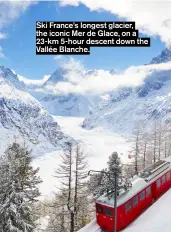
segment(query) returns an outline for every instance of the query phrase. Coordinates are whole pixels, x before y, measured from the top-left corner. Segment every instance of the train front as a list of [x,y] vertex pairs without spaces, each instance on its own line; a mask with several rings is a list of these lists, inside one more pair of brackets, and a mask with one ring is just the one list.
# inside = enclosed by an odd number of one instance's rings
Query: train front
[[97,223],[104,232],[112,232],[114,228],[114,208],[108,206],[102,203],[99,203],[97,199],[96,204],[96,217]]

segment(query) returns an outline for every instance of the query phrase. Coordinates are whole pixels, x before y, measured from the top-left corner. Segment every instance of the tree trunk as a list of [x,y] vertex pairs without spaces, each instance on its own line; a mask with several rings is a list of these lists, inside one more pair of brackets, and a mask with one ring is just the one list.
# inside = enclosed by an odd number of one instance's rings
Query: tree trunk
[[139,156],[138,152],[139,154],[139,149],[138,145],[139,141],[139,132],[138,132],[136,140],[136,145],[135,158],[135,175],[139,174],[138,173],[138,154]]
[[166,159],[167,155],[167,144],[165,140],[165,147],[164,145],[165,152],[164,150],[165,156]]
[[74,212],[72,210],[70,213],[70,232],[74,232],[74,226],[75,228],[74,221]]
[[147,147],[147,143],[145,143],[144,151],[143,158],[143,167],[145,170],[146,162],[146,153]]
[[77,211],[78,211],[77,207],[78,201],[77,203],[78,199],[77,200],[78,196],[78,167],[79,163],[78,165],[79,152],[79,148],[77,145],[76,152],[76,157],[75,172],[75,188],[74,203],[74,216],[75,216],[74,220],[75,220],[74,222],[77,226]]

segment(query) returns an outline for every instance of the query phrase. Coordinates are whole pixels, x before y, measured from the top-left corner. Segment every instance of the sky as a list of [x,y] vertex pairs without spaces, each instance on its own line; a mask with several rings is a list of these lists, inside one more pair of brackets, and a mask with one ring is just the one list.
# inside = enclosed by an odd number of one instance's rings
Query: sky
[[[119,2],[114,0],[106,0],[92,1],[94,0],[69,1],[61,0],[61,2],[50,1],[48,2],[35,2],[31,1],[23,2],[18,1],[16,2],[11,1],[3,3],[0,0],[0,64],[13,70],[18,74],[29,79],[36,80],[44,78],[53,73],[58,67],[61,59],[64,61],[71,58],[82,63],[87,69],[120,70],[124,70],[131,66],[136,66],[145,64],[150,62],[152,58],[160,54],[163,49],[169,44],[170,39],[168,31],[171,30],[171,17],[168,9],[170,5],[171,0],[162,1],[162,2],[155,0],[159,3],[155,8],[153,4],[154,0],[147,1],[153,3],[147,7],[143,8],[145,0],[136,1],[142,3],[136,6],[132,5],[135,1],[129,0],[120,0]],[[36,55],[36,48],[35,44],[36,40],[35,30],[36,26],[36,21],[117,21],[123,19],[130,19],[136,22],[138,28],[143,36],[151,36],[151,47],[133,48],[116,47],[104,48],[91,48],[91,53],[89,56],[83,55],[57,57],[53,55]]]

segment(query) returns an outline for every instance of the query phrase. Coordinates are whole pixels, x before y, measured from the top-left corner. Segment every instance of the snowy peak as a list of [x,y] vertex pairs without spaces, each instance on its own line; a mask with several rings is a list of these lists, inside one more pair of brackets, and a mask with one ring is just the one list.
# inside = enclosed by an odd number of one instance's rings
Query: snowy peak
[[66,80],[65,79],[64,77],[67,72],[67,70],[60,68],[56,70],[49,78],[45,83],[45,85],[52,83],[53,84],[58,82],[62,82]]
[[[89,96],[77,95],[70,93],[62,95],[58,95],[54,93],[45,93],[39,100],[40,102],[44,107],[47,111],[54,115],[63,116],[83,117],[87,116],[91,109],[95,106],[98,101],[99,103],[99,97],[93,96]],[[64,82],[74,84],[79,82],[80,80],[80,76],[84,78],[88,78],[86,77],[92,75],[96,75],[98,74],[98,70],[91,70],[83,71],[79,65],[74,66],[74,64],[72,65],[68,65],[59,68],[52,74],[44,85],[45,89],[48,85],[55,85],[59,83],[60,82]],[[74,76],[72,71],[74,68]]]
[[153,58],[151,62],[149,63],[152,64],[156,64],[163,63],[171,61],[171,48],[167,49],[169,48],[167,48],[163,50],[159,56]]
[[12,83],[16,88],[20,89],[24,89],[24,87],[23,83],[20,82],[17,75],[12,72],[9,68],[5,68],[4,66],[0,66],[0,81],[4,81],[9,84]]
[[0,66],[0,76],[7,79],[14,80],[18,80],[17,74],[16,76],[10,69],[3,67],[5,66]]

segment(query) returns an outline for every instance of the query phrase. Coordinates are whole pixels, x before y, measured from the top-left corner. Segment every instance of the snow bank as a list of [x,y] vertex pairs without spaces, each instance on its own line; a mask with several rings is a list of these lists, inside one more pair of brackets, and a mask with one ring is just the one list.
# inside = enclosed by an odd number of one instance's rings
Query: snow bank
[[99,227],[96,223],[96,222],[95,218],[93,221],[86,226],[80,230],[78,231],[81,232],[100,232],[101,231]]
[[171,194],[171,190],[168,191],[168,192],[163,195],[160,199],[145,212],[134,222],[126,229],[125,228],[124,232],[169,232],[171,231],[171,221],[170,210]]

